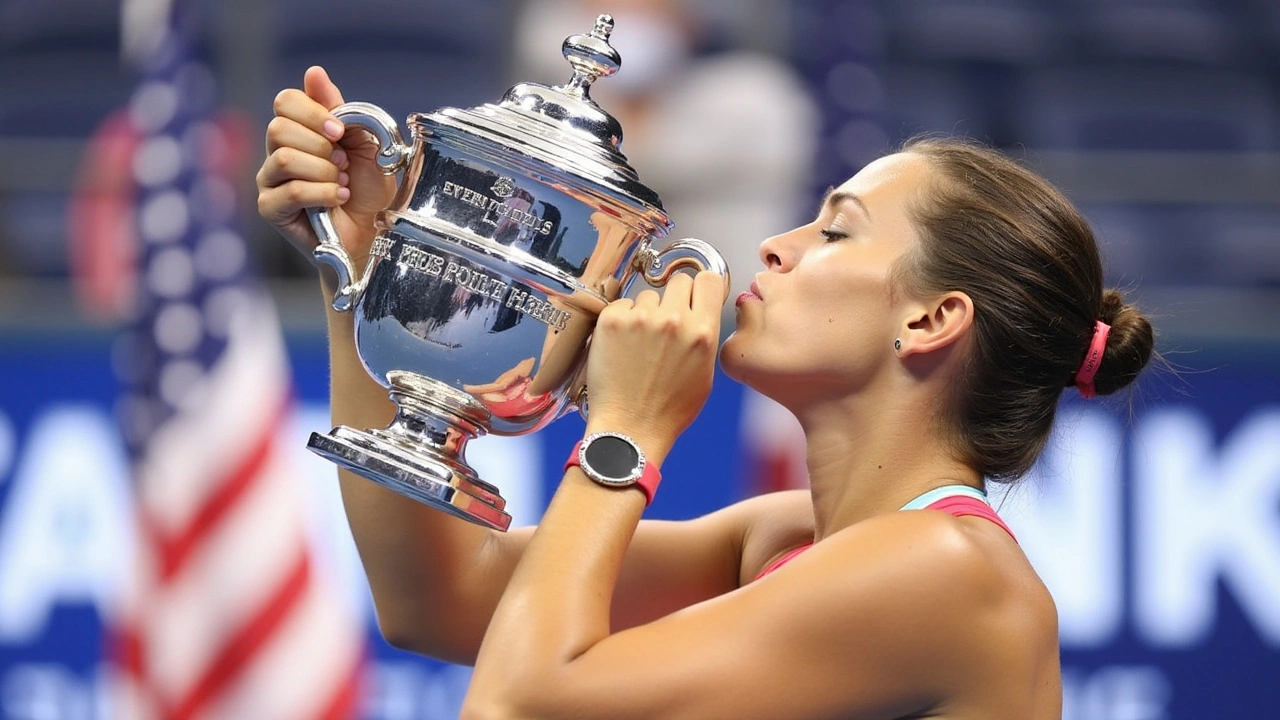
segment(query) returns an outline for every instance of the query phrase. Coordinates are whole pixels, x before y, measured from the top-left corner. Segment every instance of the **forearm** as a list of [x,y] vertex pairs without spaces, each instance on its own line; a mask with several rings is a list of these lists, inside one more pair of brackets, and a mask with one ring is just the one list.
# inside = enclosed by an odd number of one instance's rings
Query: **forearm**
[[[392,644],[457,662],[472,662],[504,584],[503,577],[514,564],[514,558],[504,558],[486,529],[452,517],[345,470],[338,471],[344,507],[372,592],[382,632]],[[387,426],[396,411],[386,392],[362,367],[355,348],[353,315],[328,309],[332,422],[362,430]],[[332,297],[331,288],[325,287],[325,299]]]
[[[496,609],[479,656],[468,700],[474,704],[521,710],[530,698],[519,695],[564,679],[574,661],[610,634],[610,608],[620,568],[645,507],[645,495],[637,488],[608,488],[595,484],[577,467],[568,470]],[[651,462],[660,467],[674,437],[660,431],[641,430],[633,435]],[[588,424],[587,433],[608,429],[632,434],[630,427],[603,420]]]

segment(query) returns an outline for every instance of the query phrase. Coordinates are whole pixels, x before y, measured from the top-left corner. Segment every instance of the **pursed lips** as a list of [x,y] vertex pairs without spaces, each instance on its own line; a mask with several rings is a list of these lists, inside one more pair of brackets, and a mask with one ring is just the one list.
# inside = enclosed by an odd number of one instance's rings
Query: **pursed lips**
[[762,300],[757,283],[753,280],[749,289],[740,294],[736,300],[735,306],[740,306],[744,303],[754,300],[758,301]]

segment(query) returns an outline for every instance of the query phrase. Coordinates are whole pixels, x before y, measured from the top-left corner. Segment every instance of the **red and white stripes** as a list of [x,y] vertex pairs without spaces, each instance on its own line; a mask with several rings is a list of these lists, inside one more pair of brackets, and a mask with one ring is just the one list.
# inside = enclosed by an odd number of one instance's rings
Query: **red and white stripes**
[[353,717],[364,654],[364,630],[354,610],[320,581],[307,540],[306,499],[298,497],[290,459],[296,449],[281,444],[292,405],[279,335],[268,314],[246,302],[232,325],[227,351],[202,388],[192,388],[192,401],[155,433],[138,467],[139,560],[114,645],[123,671],[118,717],[133,720],[194,720],[198,718],[319,719]]

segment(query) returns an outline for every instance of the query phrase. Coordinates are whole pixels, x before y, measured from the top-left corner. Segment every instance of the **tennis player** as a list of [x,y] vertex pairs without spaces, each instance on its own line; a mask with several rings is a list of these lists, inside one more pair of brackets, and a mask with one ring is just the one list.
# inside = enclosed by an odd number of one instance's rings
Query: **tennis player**
[[[599,317],[587,366],[592,409],[581,444],[565,450],[566,472],[539,526],[502,534],[479,528],[343,472],[342,494],[386,639],[399,646],[475,668],[463,718],[672,718],[1057,720],[1063,712],[1055,604],[1010,531],[986,501],[987,483],[1014,481],[1027,472],[1047,442],[1063,391],[1105,396],[1134,381],[1153,351],[1152,325],[1115,290],[1104,288],[1100,256],[1090,228],[1072,204],[1046,181],[994,151],[956,140],[926,138],[872,163],[826,195],[810,222],[760,244],[760,271],[737,303],[737,330],[717,349],[723,284],[713,273],[676,277],[666,289],[612,302]],[[705,405],[717,356],[725,372],[792,410],[804,428],[810,490],[760,495],[698,519],[676,523],[640,520],[660,484],[665,456]],[[368,255],[375,213],[389,204],[394,184],[373,165],[374,145],[360,132],[346,133],[330,112],[343,98],[322,69],[310,69],[301,88],[279,93],[258,181],[260,214],[309,257],[316,241],[302,210],[326,205],[353,257]],[[350,317],[329,311],[333,421],[357,427],[384,427],[395,408],[359,364]],[[673,476],[666,483],[698,483],[700,478]],[[333,278],[321,278],[324,296],[333,293]]]

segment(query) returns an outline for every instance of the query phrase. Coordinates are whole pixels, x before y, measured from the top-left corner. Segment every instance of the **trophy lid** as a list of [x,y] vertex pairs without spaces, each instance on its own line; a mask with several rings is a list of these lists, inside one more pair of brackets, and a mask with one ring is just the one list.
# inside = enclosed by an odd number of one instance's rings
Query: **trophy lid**
[[562,52],[574,72],[566,84],[550,87],[535,83],[520,83],[510,88],[498,104],[487,104],[469,109],[446,108],[427,115],[415,114],[410,122],[427,124],[433,133],[461,140],[457,133],[439,132],[445,127],[497,143],[500,148],[532,157],[586,181],[591,188],[602,191],[648,217],[664,235],[671,225],[656,193],[640,182],[638,175],[621,152],[622,130],[619,122],[589,97],[590,86],[596,79],[613,75],[621,68],[621,55],[607,42],[615,24],[611,16],[602,13],[589,33],[570,36],[562,44]]

